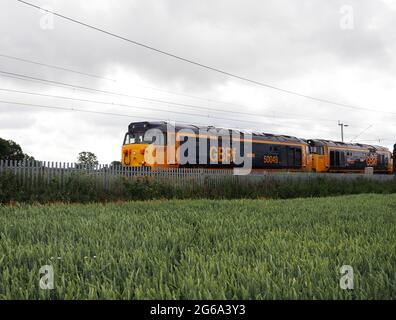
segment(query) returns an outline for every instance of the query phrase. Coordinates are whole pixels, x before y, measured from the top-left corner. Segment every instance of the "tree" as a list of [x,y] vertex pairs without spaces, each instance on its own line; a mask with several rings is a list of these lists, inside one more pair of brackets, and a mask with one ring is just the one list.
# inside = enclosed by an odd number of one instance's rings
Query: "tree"
[[24,154],[24,159],[22,160],[30,162],[36,162],[35,158],[32,156],[27,155],[29,154]]
[[94,166],[99,164],[97,157],[94,153],[83,151],[85,152],[80,152],[78,156],[78,163],[79,165],[90,166]]
[[123,164],[119,161],[112,161],[110,165],[110,167],[121,167],[122,165]]
[[6,160],[21,161],[25,159],[25,157],[29,157],[28,156],[24,154],[20,145],[15,142],[11,140],[5,140],[1,138],[0,139],[0,160]]

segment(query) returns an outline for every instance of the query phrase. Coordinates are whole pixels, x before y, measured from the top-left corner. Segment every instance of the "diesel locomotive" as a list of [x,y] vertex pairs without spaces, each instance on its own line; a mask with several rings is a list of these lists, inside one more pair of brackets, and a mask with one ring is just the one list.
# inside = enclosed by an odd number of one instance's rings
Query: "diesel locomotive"
[[[134,122],[129,125],[122,148],[122,165],[127,166],[139,166],[175,168],[179,167],[219,169],[239,166],[236,159],[241,152],[251,160],[251,170],[350,173],[363,173],[368,168],[372,168],[373,172],[385,174],[394,172],[393,159],[396,155],[396,144],[393,154],[387,148],[374,145],[341,142],[319,139],[303,139],[286,135],[278,135],[261,132],[253,132],[230,129],[189,125],[172,124],[165,122]],[[194,141],[192,151],[183,149],[183,143]],[[246,151],[243,143],[250,143],[250,149]],[[184,155],[187,160],[181,161],[180,152]],[[150,161],[154,158],[163,161]],[[217,133],[221,131],[221,136]]]

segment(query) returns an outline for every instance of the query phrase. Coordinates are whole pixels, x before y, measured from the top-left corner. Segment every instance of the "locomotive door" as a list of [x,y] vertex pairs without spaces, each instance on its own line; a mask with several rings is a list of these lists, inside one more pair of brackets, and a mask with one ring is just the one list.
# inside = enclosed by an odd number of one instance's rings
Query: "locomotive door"
[[300,168],[302,164],[302,152],[301,148],[297,147],[287,147],[287,166],[290,168]]

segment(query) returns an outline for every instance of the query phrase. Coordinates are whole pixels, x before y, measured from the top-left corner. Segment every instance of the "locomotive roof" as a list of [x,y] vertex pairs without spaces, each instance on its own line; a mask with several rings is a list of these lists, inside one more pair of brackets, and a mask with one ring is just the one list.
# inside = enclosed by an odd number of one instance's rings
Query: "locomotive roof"
[[167,125],[172,125],[177,132],[184,129],[188,129],[198,134],[200,130],[207,131],[211,129],[232,131],[236,133],[251,135],[256,139],[283,142],[289,142],[319,146],[326,146],[361,149],[374,149],[378,151],[385,151],[389,152],[389,149],[381,146],[356,143],[348,143],[323,139],[301,139],[293,136],[272,134],[260,131],[255,131],[243,129],[238,129],[208,126],[202,126],[190,124],[186,125],[178,123],[172,123],[164,121],[147,121],[143,122],[134,122],[129,125],[129,132],[141,129],[146,130],[152,128],[157,128],[166,132]]
[[364,144],[356,143],[348,143],[336,141],[327,140],[323,139],[311,139],[306,141],[311,145],[320,146],[342,147],[345,148],[349,148],[370,149],[374,149],[378,151],[390,151],[386,148],[381,146]]
[[176,124],[163,121],[158,121],[154,122],[134,122],[129,125],[129,132],[140,128],[146,130],[152,128],[157,128],[162,130],[166,130],[167,125],[172,125],[176,131],[187,129],[192,130],[193,132],[198,134],[200,130],[207,131],[215,129],[216,130],[224,130],[231,131],[242,134],[251,135],[256,139],[263,140],[275,141],[286,142],[292,142],[296,143],[307,144],[306,140],[301,139],[293,136],[285,135],[280,135],[262,132],[263,131],[257,131],[236,129],[210,126],[184,125],[176,123]]

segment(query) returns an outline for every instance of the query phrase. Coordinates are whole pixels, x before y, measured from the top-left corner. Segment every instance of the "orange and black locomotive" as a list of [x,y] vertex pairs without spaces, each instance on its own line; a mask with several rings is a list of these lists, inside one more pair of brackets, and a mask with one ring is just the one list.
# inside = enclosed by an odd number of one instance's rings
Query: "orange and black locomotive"
[[[253,132],[221,128],[171,124],[167,122],[135,122],[130,124],[124,140],[122,151],[122,165],[128,166],[211,168],[216,169],[240,166],[236,160],[242,151],[251,161],[252,170],[350,173],[354,172],[359,173],[365,172],[370,167],[374,173],[390,173],[394,172],[393,159],[396,155],[396,146],[393,154],[387,148],[379,146],[354,143],[347,143],[318,139],[303,139],[286,135],[277,135],[261,132]],[[190,149],[182,148],[190,141]],[[247,142],[250,146],[249,150],[244,150]],[[159,158],[163,161],[152,161]],[[221,136],[217,133],[221,131]]]

